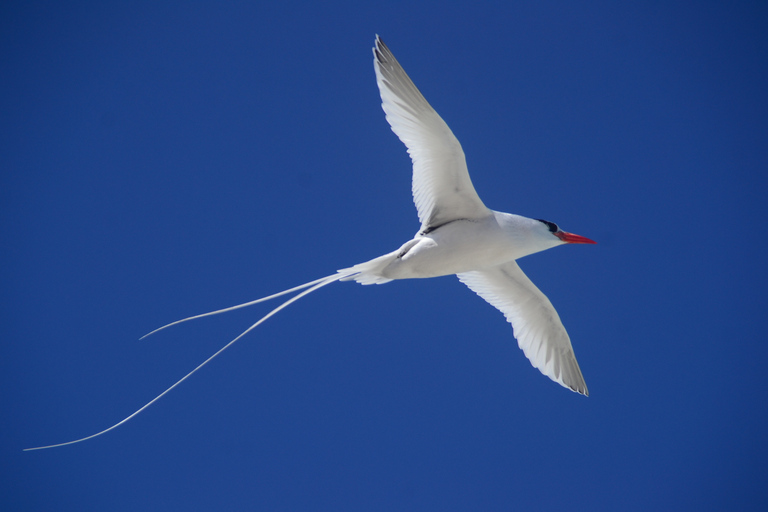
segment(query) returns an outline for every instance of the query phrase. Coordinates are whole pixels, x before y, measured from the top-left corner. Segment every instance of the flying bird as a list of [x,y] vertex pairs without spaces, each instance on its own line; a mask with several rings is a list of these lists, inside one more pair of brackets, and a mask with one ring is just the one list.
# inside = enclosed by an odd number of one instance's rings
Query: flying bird
[[334,282],[352,280],[364,285],[385,283],[398,279],[429,278],[454,274],[473,291],[503,313],[513,330],[520,347],[533,366],[554,381],[578,393],[588,396],[588,390],[575,356],[569,337],[556,311],[548,299],[523,272],[515,261],[519,258],[563,244],[595,244],[591,239],[563,231],[553,222],[490,210],[479,197],[472,184],[461,145],[448,126],[419,91],[384,42],[377,35],[373,51],[375,72],[384,112],[392,130],[405,145],[413,163],[412,194],[421,226],[415,236],[396,250],[366,262],[342,269],[333,274],[269,296],[232,307],[182,319],[159,328],[144,337],[182,322],[235,310],[295,292],[300,292],[274,309],[154,399],[120,422],[100,432],[75,441],[26,449],[35,450],[73,444],[99,436],[127,422],[158,400],[264,321],[305,295]]

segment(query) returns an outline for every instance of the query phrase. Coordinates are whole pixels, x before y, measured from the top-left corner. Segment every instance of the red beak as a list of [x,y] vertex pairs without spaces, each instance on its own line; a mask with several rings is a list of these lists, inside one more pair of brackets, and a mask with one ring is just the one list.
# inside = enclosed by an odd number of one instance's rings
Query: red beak
[[596,244],[597,242],[582,236],[562,231],[559,231],[553,234],[566,243],[585,244]]

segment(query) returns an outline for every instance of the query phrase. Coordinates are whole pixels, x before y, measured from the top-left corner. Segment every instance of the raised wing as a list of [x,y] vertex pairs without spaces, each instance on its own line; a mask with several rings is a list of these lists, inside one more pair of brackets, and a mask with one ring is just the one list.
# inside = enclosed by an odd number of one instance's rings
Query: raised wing
[[556,311],[549,300],[530,280],[523,272],[514,260],[500,266],[489,269],[458,274],[459,279],[482,298],[501,311],[512,325],[518,344],[532,364],[548,377],[566,387],[581,394],[588,395],[588,390],[575,356],[569,337]]
[[446,124],[421,94],[387,47],[378,36],[373,49],[375,71],[386,118],[394,132],[406,146],[413,163],[412,192],[423,232],[457,219],[479,219],[491,213],[480,200],[470,180],[463,151],[459,142]]

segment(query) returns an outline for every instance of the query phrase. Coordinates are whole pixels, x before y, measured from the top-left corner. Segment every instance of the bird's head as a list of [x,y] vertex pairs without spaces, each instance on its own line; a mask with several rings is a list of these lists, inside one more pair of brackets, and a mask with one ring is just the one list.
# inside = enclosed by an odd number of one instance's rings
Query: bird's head
[[[547,236],[556,237],[562,243],[587,244],[596,244],[596,242],[592,240],[582,236],[567,232],[561,230],[555,223],[540,219],[534,219],[545,227],[549,235],[544,235]],[[559,245],[556,243],[552,245]]]

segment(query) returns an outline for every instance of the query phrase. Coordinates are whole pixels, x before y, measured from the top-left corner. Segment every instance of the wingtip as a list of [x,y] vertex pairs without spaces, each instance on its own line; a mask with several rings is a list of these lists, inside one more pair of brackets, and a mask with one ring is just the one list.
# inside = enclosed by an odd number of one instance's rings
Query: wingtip
[[378,34],[376,34],[374,47],[373,48],[373,53],[377,60],[381,61],[385,59],[385,54],[391,53],[387,46]]
[[376,62],[380,61],[381,57],[379,47],[381,43],[381,40],[378,34],[376,34],[375,39],[374,45],[372,49],[372,52],[374,56],[374,62]]
[[578,384],[574,385],[564,383],[560,383],[572,391],[587,397],[589,396],[589,392],[585,382],[582,380]]
[[556,383],[569,390],[577,394],[582,395],[588,397],[589,395],[588,389],[584,386],[576,386],[564,383],[565,382],[555,381]]
[[568,379],[572,382],[565,382],[562,378],[557,380],[557,382],[574,392],[585,396],[589,396],[589,392],[586,383],[581,374],[580,369],[578,369],[579,373],[577,379]]

